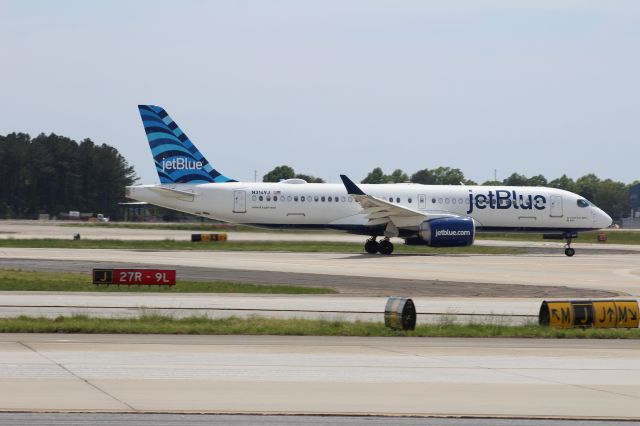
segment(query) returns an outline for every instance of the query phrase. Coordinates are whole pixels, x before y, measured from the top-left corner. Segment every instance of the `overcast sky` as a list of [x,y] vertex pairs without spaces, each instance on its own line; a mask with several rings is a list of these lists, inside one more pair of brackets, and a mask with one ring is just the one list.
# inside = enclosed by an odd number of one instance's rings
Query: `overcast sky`
[[163,105],[210,162],[225,174],[239,180],[254,180],[281,163],[337,183],[342,172],[359,181],[376,165],[388,172],[399,167],[410,174],[420,169],[448,166],[461,168],[467,177],[481,182],[492,178],[496,168],[499,180],[514,172],[555,178],[565,173],[574,179],[589,172],[627,182],[640,178],[640,1],[358,1],[339,0],[299,1],[0,1],[0,132],[54,133],[80,140],[87,138],[116,147],[135,168],[142,184],[158,181],[136,106],[141,103]]

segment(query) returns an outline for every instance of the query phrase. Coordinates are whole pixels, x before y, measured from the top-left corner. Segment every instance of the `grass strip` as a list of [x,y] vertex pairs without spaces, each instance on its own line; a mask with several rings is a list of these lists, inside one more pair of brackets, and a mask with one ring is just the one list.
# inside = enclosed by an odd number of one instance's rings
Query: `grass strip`
[[58,317],[54,319],[22,316],[15,318],[0,318],[0,333],[75,333],[98,334],[179,334],[202,335],[283,335],[308,336],[367,336],[375,337],[396,336],[419,337],[495,337],[536,338],[633,339],[640,339],[640,329],[557,329],[535,325],[511,326],[495,324],[456,324],[445,321],[440,324],[418,326],[414,331],[396,331],[386,328],[383,323],[295,319],[275,319],[262,317],[213,319],[198,317],[179,319],[155,315],[146,315],[141,317],[128,319],[102,318],[93,318],[86,316]]
[[297,234],[306,233],[324,233],[328,232],[339,233],[339,231],[321,229],[317,230],[292,228],[292,229],[281,228],[275,229],[236,224],[206,222],[198,223],[129,223],[109,222],[87,223],[63,223],[56,225],[63,227],[83,227],[106,228],[141,229],[166,230],[193,231],[196,232],[257,232],[262,233],[266,232],[275,233],[293,233]]
[[[0,239],[0,247],[25,248],[60,248],[83,249],[123,249],[146,250],[183,250],[206,251],[226,251],[309,252],[363,253],[364,239],[363,243],[323,242],[306,241],[298,242],[281,241],[203,242],[177,241],[168,239],[164,240],[105,240],[19,239]],[[506,247],[486,247],[482,246],[435,248],[424,246],[407,246],[396,243],[394,253],[407,254],[520,254],[525,253],[526,249]]]
[[91,283],[91,277],[86,274],[20,271],[22,270],[0,270],[0,291],[40,291],[81,292],[115,292],[160,293],[239,293],[262,294],[335,294],[335,290],[328,288],[295,286],[280,284],[272,285],[234,282],[226,281],[178,281],[176,286],[134,286],[101,285],[97,286]]

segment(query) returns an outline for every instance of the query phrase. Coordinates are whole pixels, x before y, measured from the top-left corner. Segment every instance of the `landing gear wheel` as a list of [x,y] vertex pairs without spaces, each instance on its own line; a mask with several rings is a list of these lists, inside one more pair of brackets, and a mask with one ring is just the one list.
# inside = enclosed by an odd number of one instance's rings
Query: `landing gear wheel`
[[379,243],[379,252],[384,255],[389,255],[393,252],[394,248],[393,244],[387,239],[383,240]]
[[380,244],[374,239],[370,239],[368,240],[367,240],[364,247],[366,252],[370,254],[376,254],[380,249]]
[[565,255],[569,257],[573,257],[575,253],[575,249],[571,248],[572,239],[577,237],[577,233],[572,234],[570,233],[565,233],[564,237],[565,236],[567,243],[565,247]]

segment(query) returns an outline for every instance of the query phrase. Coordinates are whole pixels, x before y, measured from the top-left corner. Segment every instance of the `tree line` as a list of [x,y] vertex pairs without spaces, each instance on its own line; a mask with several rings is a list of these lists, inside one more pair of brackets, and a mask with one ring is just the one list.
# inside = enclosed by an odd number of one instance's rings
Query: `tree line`
[[118,203],[126,200],[125,195],[125,186],[133,184],[136,180],[134,169],[115,148],[105,144],[97,144],[89,139],[85,139],[79,143],[69,138],[53,134],[41,134],[34,138],[24,133],[13,133],[0,137],[0,218],[37,218],[39,214],[57,215],[62,212],[74,211],[101,213],[111,217],[116,217],[118,213]]
[[[601,179],[594,174],[587,174],[575,180],[565,175],[550,181],[542,175],[537,175],[529,177],[514,172],[510,176],[500,181],[485,181],[480,185],[531,186],[542,186],[562,189],[578,194],[591,201],[608,213],[613,219],[619,219],[626,216],[629,212],[629,188],[640,182],[638,181],[628,184],[610,179]],[[470,179],[465,178],[464,174],[459,168],[441,167],[430,169],[426,168],[409,175],[400,169],[396,169],[390,174],[385,174],[381,167],[375,167],[360,183],[371,184],[394,183],[409,182],[430,185],[477,185],[478,183]],[[264,182],[276,182],[282,179],[301,177],[309,182],[319,181],[324,183],[322,179],[310,177],[315,180],[305,179],[305,175],[295,173],[293,168],[283,165],[276,168],[264,176]]]

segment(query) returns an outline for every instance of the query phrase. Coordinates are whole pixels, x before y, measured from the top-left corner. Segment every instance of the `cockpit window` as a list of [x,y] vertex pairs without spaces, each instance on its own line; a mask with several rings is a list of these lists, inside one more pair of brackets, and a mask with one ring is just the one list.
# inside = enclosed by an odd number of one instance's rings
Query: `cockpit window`
[[586,200],[582,199],[578,199],[577,201],[577,205],[582,208],[588,207],[589,205],[589,204]]

